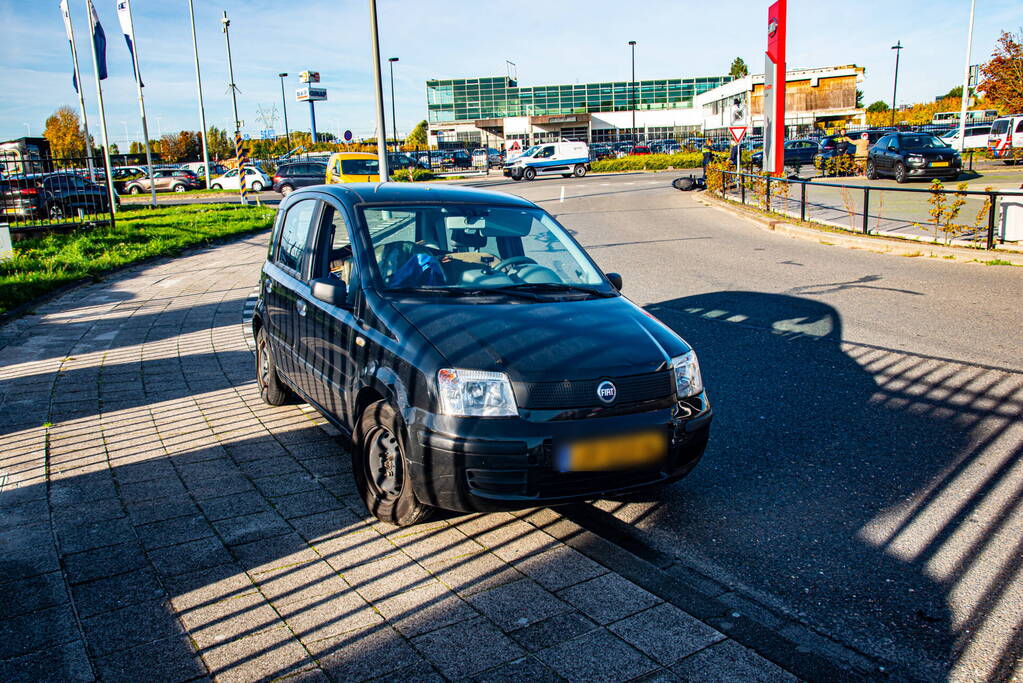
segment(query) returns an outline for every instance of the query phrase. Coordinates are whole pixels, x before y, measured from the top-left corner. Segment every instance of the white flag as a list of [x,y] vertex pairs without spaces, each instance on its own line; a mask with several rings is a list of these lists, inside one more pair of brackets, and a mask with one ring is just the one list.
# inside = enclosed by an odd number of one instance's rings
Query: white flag
[[73,41],[73,34],[68,4],[68,0],[60,0],[60,7],[69,41]]
[[138,64],[135,49],[135,42],[130,4],[130,0],[117,0],[117,11],[119,22],[127,44],[131,58],[133,67],[133,73],[136,80],[141,82]]

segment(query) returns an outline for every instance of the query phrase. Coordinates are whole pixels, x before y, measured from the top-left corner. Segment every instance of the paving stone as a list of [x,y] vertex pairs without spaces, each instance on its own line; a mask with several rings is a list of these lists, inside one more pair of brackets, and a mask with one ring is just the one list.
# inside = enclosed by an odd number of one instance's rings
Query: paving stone
[[162,576],[172,576],[231,562],[232,558],[219,540],[215,538],[206,538],[156,550],[150,551],[149,556],[153,565]]
[[339,595],[353,590],[329,565],[322,561],[317,561],[306,564],[295,565],[275,570],[252,574],[251,579],[257,585],[264,596],[275,605],[281,605],[294,601],[301,601],[325,595]]
[[[69,601],[62,574],[58,571],[0,583],[0,618],[8,618],[62,604]],[[6,579],[7,575],[0,573],[0,579]],[[0,561],[0,572],[4,570]]]
[[84,504],[60,506],[55,505],[52,509],[52,517],[54,526],[58,528],[68,524],[83,524],[113,519],[124,516],[125,512],[120,500],[115,499],[96,501]]
[[136,527],[138,535],[143,546],[148,550],[152,550],[213,536],[213,530],[202,516],[179,517]]
[[277,611],[300,640],[307,643],[382,623],[383,619],[369,604],[353,591],[348,590],[340,593],[297,600],[274,605]]
[[473,594],[466,599],[476,609],[489,618],[503,630],[509,631],[524,627],[558,614],[573,611],[573,608],[542,588],[531,580],[524,579]]
[[539,554],[526,556],[512,561],[511,565],[534,580],[548,590],[555,591],[607,573],[607,569],[575,550],[566,546],[560,546]]
[[235,493],[224,496],[212,498],[206,498],[198,501],[199,506],[211,522],[261,512],[265,512],[271,509],[262,495],[255,491],[249,491],[241,493]]
[[134,525],[142,525],[181,517],[198,515],[199,510],[188,495],[178,496],[151,501],[145,501],[128,505],[127,512]]
[[518,572],[489,552],[483,552],[470,556],[455,558],[446,562],[431,565],[429,570],[442,582],[461,595],[465,596],[524,578],[523,574]]
[[95,680],[84,645],[79,639],[65,644],[49,647],[41,652],[10,660],[0,661],[0,679],[7,683],[37,683],[50,680],[54,683],[63,683],[90,682]]
[[339,476],[347,474],[350,476],[352,470],[350,457],[342,456],[331,456],[318,458],[304,459],[301,464],[304,468],[318,477],[322,477]]
[[724,635],[671,604],[663,603],[613,624],[608,628],[618,636],[661,664],[667,666],[699,650],[725,638]]
[[320,485],[313,476],[303,471],[252,479],[255,486],[266,495],[273,497],[320,489]]
[[796,678],[754,652],[731,640],[725,640],[694,654],[670,668],[684,680],[694,683],[722,683],[736,681],[755,681],[759,683],[787,683],[796,681]]
[[[372,602],[391,597],[405,591],[436,582],[436,578],[411,559],[400,554],[389,556],[377,561],[359,565],[345,570],[339,570],[345,580],[364,597]],[[328,559],[328,563],[335,564]]]
[[552,670],[533,657],[524,657],[512,661],[473,677],[473,681],[477,683],[518,683],[525,681],[540,683],[554,682],[559,680]]
[[190,494],[196,499],[216,498],[226,495],[235,495],[254,491],[252,484],[245,476],[240,473],[215,479],[205,480],[189,485],[188,489]]
[[287,455],[278,455],[254,460],[241,461],[236,467],[249,476],[255,478],[286,474],[296,472],[304,472],[305,470],[294,457]]
[[235,564],[226,564],[172,577],[165,578],[164,583],[171,598],[172,607],[180,614],[185,611],[203,607],[221,601],[253,594],[257,592],[257,588],[241,568]]
[[370,679],[368,683],[445,683],[446,679],[443,678],[425,659],[417,663],[382,676]]
[[479,617],[479,613],[448,588],[439,583],[435,582],[416,589],[404,591],[394,596],[376,601],[372,604],[397,630],[407,637],[411,637],[456,623]]
[[416,637],[412,641],[416,648],[446,677],[455,679],[471,676],[505,662],[522,657],[525,653],[521,648],[485,619],[477,619],[456,624]]
[[422,666],[424,660],[405,640],[386,624],[379,625],[309,643],[307,647],[322,669],[335,681],[358,681],[387,675],[399,670]]
[[314,669],[315,665],[305,650],[292,635],[288,629],[283,626],[246,637],[226,640],[200,649],[200,653],[212,675],[220,683],[249,683],[253,681],[268,681]]
[[134,604],[164,599],[165,594],[151,569],[142,569],[73,585],[72,590],[76,610],[80,618],[86,618]]
[[73,584],[140,569],[146,565],[146,560],[141,548],[137,543],[132,542],[63,556],[63,561],[66,577],[69,583]]
[[127,504],[185,495],[185,486],[175,477],[123,484],[120,488],[120,496]]
[[175,599],[172,603],[189,635],[203,651],[232,640],[240,640],[261,632],[281,628],[285,624],[259,593],[254,592],[242,596],[213,601],[187,609],[181,609]]
[[567,681],[594,682],[611,682],[626,681],[652,671],[658,668],[655,663],[607,631],[600,629],[536,653],[536,657]]
[[113,473],[118,482],[122,484],[173,477],[175,472],[171,462],[165,458],[153,458],[140,462],[127,463],[118,465],[113,469]]
[[239,563],[249,572],[263,572],[285,566],[315,562],[320,560],[319,556],[295,533],[265,539],[251,543],[233,546],[231,551],[237,558]]
[[230,455],[234,459],[239,462],[283,455],[288,455],[288,451],[279,443],[271,438],[259,440],[253,440],[246,442],[229,444],[225,445],[225,449]]
[[292,528],[274,511],[265,511],[248,515],[228,518],[213,523],[218,533],[228,545],[238,545],[285,534],[293,534]]
[[341,533],[313,540],[311,544],[322,557],[336,570],[344,574],[356,570],[362,565],[398,556],[401,552],[391,543],[371,528],[364,531]]
[[551,647],[596,629],[597,625],[578,612],[557,615],[509,633],[520,645],[532,652]]
[[82,626],[91,652],[96,656],[100,656],[153,641],[182,635],[181,627],[167,605],[161,601],[151,601],[129,606],[82,620]]
[[442,525],[432,529],[409,533],[397,534],[387,534],[388,539],[404,552],[425,565],[448,560],[453,558],[475,554],[483,550],[483,547],[474,541],[467,538],[460,532],[446,525]]
[[23,656],[44,648],[48,648],[73,641],[79,638],[70,604],[63,604],[51,608],[7,619],[0,620],[0,660]]
[[302,517],[290,518],[289,523],[307,540],[314,543],[351,532],[369,530],[369,526],[358,516],[347,508],[342,508]]
[[307,516],[331,510],[343,509],[344,505],[331,493],[322,488],[274,498],[272,504],[284,518],[294,518]]
[[659,603],[660,599],[617,574],[607,574],[562,590],[557,593],[560,598],[574,605],[587,616],[601,624],[608,624],[645,609]]

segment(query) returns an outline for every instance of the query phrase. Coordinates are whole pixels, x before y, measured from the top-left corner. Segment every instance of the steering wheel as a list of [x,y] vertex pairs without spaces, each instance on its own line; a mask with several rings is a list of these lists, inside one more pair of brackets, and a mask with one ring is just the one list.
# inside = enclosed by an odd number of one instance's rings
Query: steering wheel
[[509,267],[509,266],[529,264],[536,264],[536,261],[526,256],[514,256],[500,261],[491,268],[496,272]]

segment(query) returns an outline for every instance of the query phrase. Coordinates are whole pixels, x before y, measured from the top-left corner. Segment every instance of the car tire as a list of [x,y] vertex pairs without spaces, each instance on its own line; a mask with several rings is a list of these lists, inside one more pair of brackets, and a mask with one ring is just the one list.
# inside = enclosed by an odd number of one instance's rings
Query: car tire
[[363,412],[356,427],[352,453],[353,472],[357,488],[370,513],[383,522],[401,527],[411,526],[427,518],[432,508],[419,502],[415,496],[402,441],[403,431],[399,417],[391,405],[385,401],[378,401],[367,407]]
[[581,178],[585,176],[587,172],[586,166],[582,164],[577,164],[573,170],[573,175],[578,178]]
[[906,183],[908,179],[907,172],[906,168],[904,163],[899,162],[895,165],[894,174],[894,178],[897,183],[902,184]]
[[223,189],[221,185],[216,183],[214,183],[213,185],[212,183],[211,189],[216,190],[221,190]]
[[256,376],[261,398],[267,404],[273,406],[280,406],[294,401],[295,395],[283,382],[279,376],[267,333],[264,329],[260,329],[256,336]]
[[256,192],[261,192],[264,186],[261,182],[255,181],[250,185],[250,190]]
[[527,181],[531,181],[535,179],[536,175],[536,170],[531,167],[526,167],[522,172],[522,178]]
[[141,193],[141,188],[138,186],[133,186],[129,189],[129,193],[133,195],[137,195]]
[[868,160],[865,175],[868,180],[876,180],[877,178],[876,168],[874,163],[872,160]]
[[187,188],[183,185],[182,184],[178,184],[173,186],[173,191],[179,193],[185,192]]
[[280,193],[284,196],[287,196],[296,189],[290,185],[283,185],[280,189]]

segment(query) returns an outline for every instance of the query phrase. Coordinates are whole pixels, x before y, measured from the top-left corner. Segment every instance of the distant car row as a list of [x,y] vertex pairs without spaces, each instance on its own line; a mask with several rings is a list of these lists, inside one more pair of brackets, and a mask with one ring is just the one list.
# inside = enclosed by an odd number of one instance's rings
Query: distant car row
[[[56,173],[9,177],[0,180],[0,215],[7,219],[24,220],[38,220],[47,219],[59,221],[82,214],[107,213],[110,209],[110,202],[105,188],[75,173],[60,172]],[[115,203],[119,199],[115,193]]]

